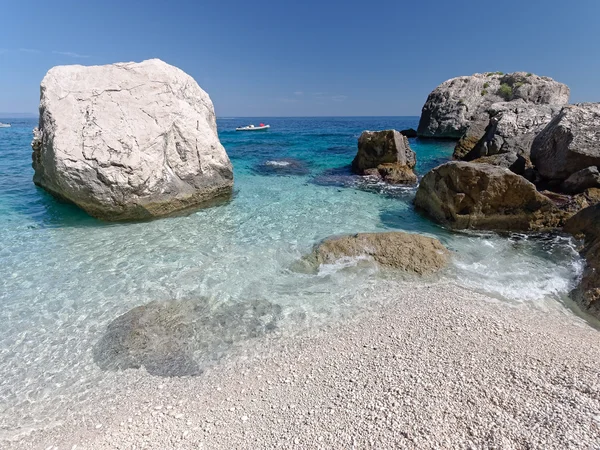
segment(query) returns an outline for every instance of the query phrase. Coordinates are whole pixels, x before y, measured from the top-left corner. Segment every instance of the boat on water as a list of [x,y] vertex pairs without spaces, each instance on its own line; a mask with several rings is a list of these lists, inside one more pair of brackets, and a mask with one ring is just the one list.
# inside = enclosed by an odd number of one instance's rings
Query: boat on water
[[6,128],[11,127],[11,124],[5,123],[0,122],[0,128]]
[[252,124],[247,126],[242,127],[238,127],[237,126],[236,131],[259,131],[266,130],[270,128],[270,125],[261,123],[258,127]]

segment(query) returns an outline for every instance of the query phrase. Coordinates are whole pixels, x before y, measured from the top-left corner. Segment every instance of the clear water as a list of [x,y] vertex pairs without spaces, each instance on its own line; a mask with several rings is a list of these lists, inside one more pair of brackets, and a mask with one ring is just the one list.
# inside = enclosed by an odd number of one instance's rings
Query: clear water
[[[452,265],[442,276],[461,285],[512,302],[524,303],[537,308],[561,308],[582,267],[571,241],[561,237],[500,236],[493,234],[449,233],[415,213],[411,205],[414,189],[388,187],[349,175],[348,165],[355,154],[358,135],[364,130],[417,127],[418,117],[382,118],[282,118],[263,120],[272,125],[269,132],[235,133],[235,127],[251,122],[247,119],[219,119],[219,135],[234,165],[236,192],[232,202],[185,216],[143,223],[109,224],[96,221],[71,205],[60,203],[32,184],[30,139],[35,120],[12,120],[13,128],[0,129],[0,374],[0,440],[30,428],[51,423],[69,406],[85,400],[86,394],[107,376],[94,360],[94,350],[111,321],[132,308],[156,300],[207,298],[206,320],[216,311],[225,314],[236,306],[263,300],[278,305],[277,329],[282,333],[289,329],[319,325],[343,317],[364,305],[370,291],[386,276],[371,265],[351,260],[320,269],[316,274],[299,273],[290,268],[320,240],[334,234],[392,230],[426,233],[440,238],[454,253]],[[451,157],[453,143],[410,141],[417,154],[420,174]],[[203,365],[219,355],[195,355]],[[215,345],[213,351],[226,351],[226,346]]]

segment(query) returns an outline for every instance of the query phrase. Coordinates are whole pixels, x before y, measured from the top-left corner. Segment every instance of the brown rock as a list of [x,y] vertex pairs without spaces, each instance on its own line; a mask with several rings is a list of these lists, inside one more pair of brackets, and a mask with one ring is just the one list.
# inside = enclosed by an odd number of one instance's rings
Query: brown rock
[[417,177],[413,170],[407,166],[402,165],[398,164],[383,164],[376,167],[379,173],[383,180],[391,184],[416,184],[417,180]]
[[562,226],[570,214],[558,208],[550,198],[538,192],[533,184],[507,169],[487,164],[460,162],[449,162],[438,167],[427,173],[421,181],[415,200],[416,207],[424,211],[436,221],[455,229],[476,229],[530,231],[549,229]]
[[356,257],[365,256],[371,258],[381,265],[422,275],[438,271],[448,263],[449,251],[436,239],[420,235],[400,232],[386,232],[384,233],[363,233],[347,236],[328,238],[318,245],[313,252],[306,260],[314,266],[333,263],[344,257]]
[[416,156],[410,147],[407,138],[395,130],[387,130],[383,131],[366,131],[362,133],[358,141],[358,152],[352,163],[353,171],[361,175],[373,175],[372,169],[377,169],[384,180],[391,183],[402,184],[415,184],[417,179],[413,169],[416,163]]

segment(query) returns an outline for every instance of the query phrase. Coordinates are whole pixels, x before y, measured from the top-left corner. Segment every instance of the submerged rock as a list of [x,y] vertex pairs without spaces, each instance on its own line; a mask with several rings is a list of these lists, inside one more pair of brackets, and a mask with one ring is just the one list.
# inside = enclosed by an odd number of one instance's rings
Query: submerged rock
[[[461,138],[474,122],[481,133],[471,140],[473,145],[480,140],[489,119],[486,111],[491,105],[498,102],[522,100],[529,103],[540,104],[553,104],[562,105],[568,102],[570,92],[567,86],[550,78],[522,72],[516,72],[511,74],[491,73],[475,74],[471,76],[462,76],[445,81],[430,93],[423,108],[417,132],[422,137]],[[470,150],[468,146],[461,151],[465,154]]]
[[583,310],[591,314],[600,320],[600,204],[596,204],[580,211],[565,223],[564,231],[585,239],[585,246],[581,252],[582,256],[586,258],[586,266],[583,273],[581,281],[577,288],[571,292],[571,296],[575,302],[579,304]]
[[380,265],[422,275],[438,271],[447,265],[449,258],[449,251],[436,239],[420,235],[401,232],[385,232],[381,233],[361,233],[347,236],[328,238],[316,246],[312,254],[304,260],[312,267],[317,267],[322,264],[332,264],[344,258],[353,257],[366,257],[375,261]]
[[533,142],[531,152],[531,160],[542,177],[549,180],[565,180],[573,174],[588,167],[600,165],[600,103],[582,103],[563,107],[559,114],[539,133]]
[[358,139],[358,152],[352,163],[352,170],[356,173],[362,175],[373,175],[375,169],[385,181],[394,184],[416,184],[417,178],[413,169],[416,163],[416,156],[410,147],[407,138],[395,130],[387,130],[383,131],[364,131]]
[[42,80],[39,128],[34,134],[33,153],[34,182],[53,194],[76,204],[94,217],[107,220],[126,220],[147,219],[167,215],[176,211],[200,206],[217,198],[230,196],[233,184],[232,164],[218,138],[214,109],[210,98],[188,74],[157,59],[137,63],[121,63],[103,66],[61,66],[52,68]]
[[310,170],[305,162],[291,158],[284,158],[280,159],[267,160],[257,165],[253,168],[253,172],[260,175],[291,176],[301,176],[309,174]]
[[134,308],[110,323],[105,334],[94,348],[94,361],[104,370],[121,370],[144,367],[150,374],[162,376],[191,376],[201,374],[202,366],[218,358],[235,343],[241,341],[257,337],[275,329],[281,314],[281,307],[266,301],[213,305],[206,299],[190,300],[156,301]]
[[434,169],[424,176],[417,191],[414,205],[425,212],[436,221],[455,229],[473,229],[527,231],[543,230],[562,226],[570,214],[558,208],[551,199],[537,191],[534,185],[522,177],[504,168],[491,165],[468,162],[449,162]]

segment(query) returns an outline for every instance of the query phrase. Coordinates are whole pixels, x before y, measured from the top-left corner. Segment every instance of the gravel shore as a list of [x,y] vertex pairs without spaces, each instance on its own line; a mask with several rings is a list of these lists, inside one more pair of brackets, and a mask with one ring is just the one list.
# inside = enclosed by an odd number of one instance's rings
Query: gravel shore
[[196,377],[168,378],[152,377],[140,369],[109,374],[110,379],[94,392],[92,406],[74,410],[57,426],[22,436],[18,441],[0,443],[3,448],[113,449],[356,448],[571,448],[600,449],[600,331],[568,311],[552,307],[546,311],[512,305],[444,283],[429,286],[383,282],[372,307],[352,319],[324,329],[306,331],[294,336],[265,339],[250,343],[248,349]]

